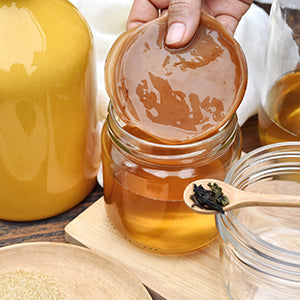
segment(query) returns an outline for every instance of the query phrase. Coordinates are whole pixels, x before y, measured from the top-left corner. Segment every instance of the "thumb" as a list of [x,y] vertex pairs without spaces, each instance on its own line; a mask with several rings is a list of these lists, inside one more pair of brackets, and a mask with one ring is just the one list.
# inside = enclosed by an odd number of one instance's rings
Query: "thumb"
[[168,28],[166,38],[166,44],[176,48],[184,46],[189,43],[194,35],[199,24],[200,18],[201,0],[171,0],[169,5],[168,12]]

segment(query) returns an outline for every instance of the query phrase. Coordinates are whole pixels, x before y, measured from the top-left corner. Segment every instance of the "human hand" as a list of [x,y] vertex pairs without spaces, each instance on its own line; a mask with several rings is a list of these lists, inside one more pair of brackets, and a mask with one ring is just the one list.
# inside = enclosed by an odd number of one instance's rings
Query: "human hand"
[[253,0],[135,0],[132,6],[127,25],[127,29],[133,28],[156,18],[159,16],[159,11],[164,12],[168,9],[168,26],[166,38],[166,44],[175,48],[184,46],[191,40],[200,22],[200,11],[202,10],[214,17],[233,35],[239,21],[243,15],[248,9]]

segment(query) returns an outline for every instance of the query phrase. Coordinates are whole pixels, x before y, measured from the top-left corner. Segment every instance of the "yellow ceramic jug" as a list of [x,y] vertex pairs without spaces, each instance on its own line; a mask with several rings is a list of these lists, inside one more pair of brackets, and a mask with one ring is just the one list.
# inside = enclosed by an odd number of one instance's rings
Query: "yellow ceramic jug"
[[91,32],[86,22],[75,7],[66,0],[1,0],[0,5],[0,219],[19,221],[34,220],[53,216],[69,209],[83,200],[95,186],[100,157],[97,130],[95,59],[93,43]]

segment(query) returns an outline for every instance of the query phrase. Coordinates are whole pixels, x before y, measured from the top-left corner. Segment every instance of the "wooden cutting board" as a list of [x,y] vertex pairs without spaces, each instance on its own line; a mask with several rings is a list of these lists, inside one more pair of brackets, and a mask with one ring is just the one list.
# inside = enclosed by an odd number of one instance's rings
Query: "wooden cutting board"
[[197,299],[206,300],[224,300],[228,298],[221,276],[220,271],[219,252],[218,241],[213,242],[196,253],[181,256],[167,255],[161,255],[138,248],[122,237],[112,226],[109,222],[104,207],[104,202],[102,197],[65,227],[65,237],[67,242],[83,245],[120,263],[128,269],[142,282],[148,287],[160,295],[157,299],[165,298],[171,300]]

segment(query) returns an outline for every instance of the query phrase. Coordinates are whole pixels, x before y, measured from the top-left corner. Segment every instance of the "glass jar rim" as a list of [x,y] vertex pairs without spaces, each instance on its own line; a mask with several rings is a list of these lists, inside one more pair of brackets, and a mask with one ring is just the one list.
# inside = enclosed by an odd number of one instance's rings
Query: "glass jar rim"
[[[150,141],[144,140],[140,138],[133,135],[125,130],[120,124],[116,117],[116,115],[112,101],[110,101],[108,106],[108,110],[109,114],[117,128],[117,130],[129,137],[133,141],[140,143],[144,143],[142,144],[150,146],[153,148],[157,147],[161,148],[170,149],[187,149],[188,146],[192,148],[196,146],[204,145],[207,143],[211,143],[219,140],[225,136],[226,136],[226,132],[223,130],[227,127],[231,127],[230,128],[229,132],[232,132],[237,126],[237,116],[235,112],[228,121],[216,131],[216,133],[202,140],[201,139],[190,143],[180,144],[169,144],[157,143]],[[124,122],[122,120],[119,121]]]
[[127,125],[118,117],[118,115],[114,110],[113,103],[110,102],[109,107],[106,124],[107,124],[107,131],[111,138],[118,147],[129,154],[137,158],[161,164],[176,164],[180,163],[191,164],[196,162],[201,163],[208,162],[216,159],[220,156],[234,143],[236,139],[240,139],[240,131],[236,114],[233,115],[230,120],[217,131],[216,134],[208,138],[187,144],[164,144],[158,143],[137,137],[128,132],[123,126]]

